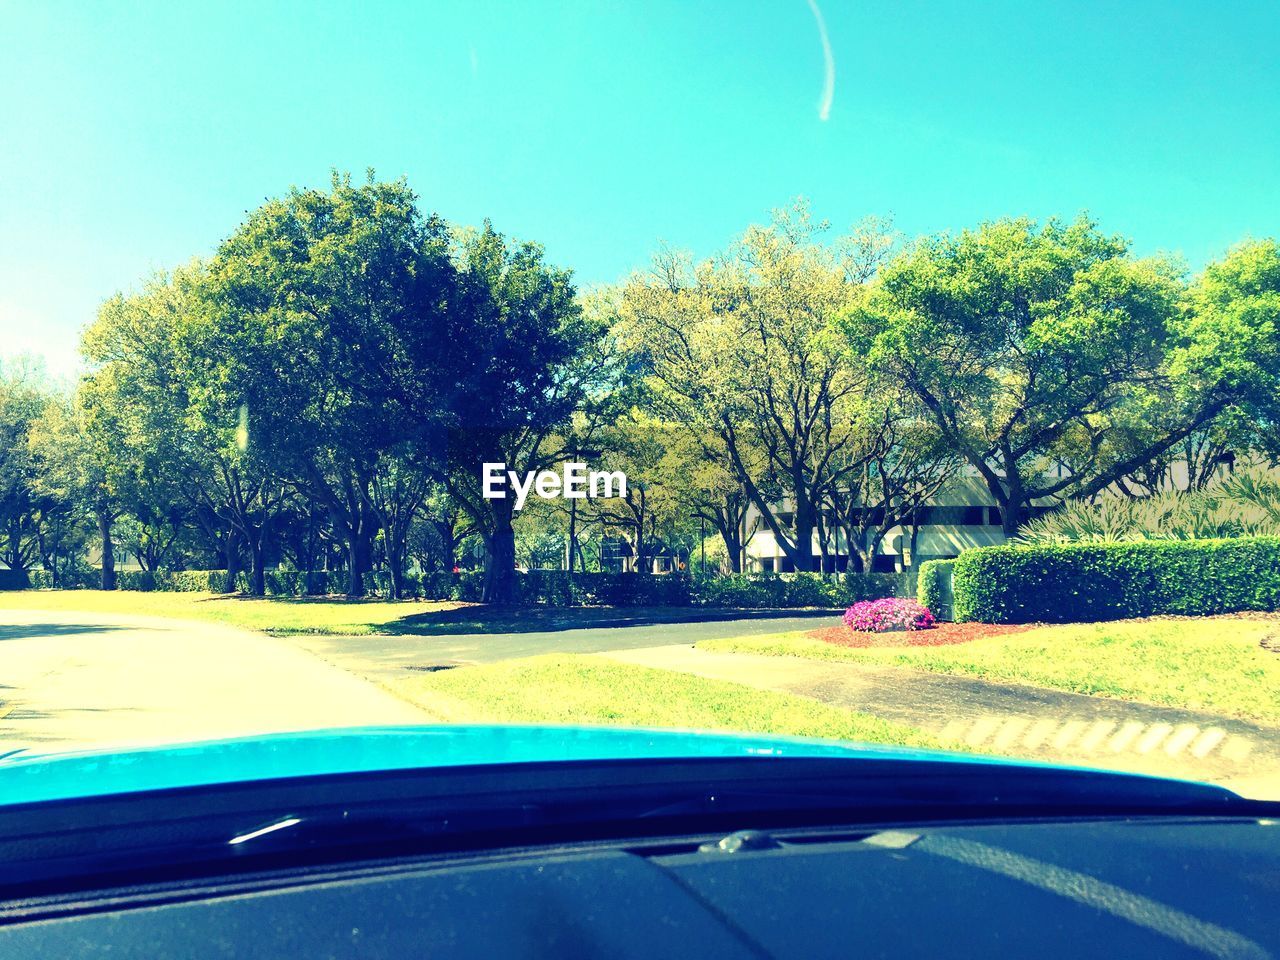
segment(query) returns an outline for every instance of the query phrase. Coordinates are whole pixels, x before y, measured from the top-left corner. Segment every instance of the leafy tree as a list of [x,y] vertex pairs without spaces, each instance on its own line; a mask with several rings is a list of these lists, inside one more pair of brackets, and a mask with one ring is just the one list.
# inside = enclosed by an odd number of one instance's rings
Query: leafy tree
[[724,257],[694,265],[686,255],[660,252],[650,275],[633,277],[623,293],[624,330],[648,371],[658,413],[706,445],[708,455],[725,454],[733,474],[796,570],[813,569],[812,545],[824,493],[840,484],[841,465],[856,437],[853,409],[866,390],[865,373],[851,366],[830,328],[884,255],[888,242],[880,231],[861,230],[832,246],[818,243],[819,230],[803,204],[776,213],[772,225],[751,228]]
[[29,362],[20,360],[7,369],[0,367],[0,561],[12,570],[25,571],[38,555],[40,505],[34,488],[37,478],[37,465],[30,448],[29,440],[32,430],[50,399],[39,369]]
[[[1012,536],[1038,498],[1092,495],[1147,462],[1213,419],[1222,408],[1221,397],[1175,387],[1173,358],[1182,345],[1178,304],[1182,290],[1176,268],[1165,261],[1133,259],[1124,240],[1101,233],[1092,221],[1082,217],[1073,223],[1002,220],[960,233],[923,239],[885,268],[842,325],[854,349],[914,394],[947,444],[981,476],[1001,509],[1004,531]],[[1111,446],[1119,408],[1155,404],[1180,404],[1176,425],[1118,457]]]
[[1274,238],[1243,243],[1231,250],[1221,261],[1209,265],[1187,293],[1186,343],[1175,359],[1173,374],[1206,394],[1226,399],[1227,419],[1214,424],[1238,450],[1255,443],[1273,459],[1280,459],[1280,245]]
[[580,307],[568,272],[546,263],[542,249],[534,244],[512,244],[486,224],[482,229],[459,235],[456,255],[461,275],[461,294],[456,315],[466,328],[460,339],[467,351],[451,404],[454,418],[449,455],[448,491],[486,541],[485,601],[504,604],[516,599],[514,498],[485,499],[480,486],[483,463],[503,463],[518,474],[545,469],[569,457],[582,438],[573,435],[574,416],[588,406],[602,406],[612,390],[613,359],[606,349],[607,322]]
[[[247,410],[249,448],[260,465],[269,463],[279,476],[322,504],[347,546],[350,596],[363,594],[363,573],[370,569],[373,540],[389,513],[387,502],[375,503],[374,484],[384,458],[407,443],[419,443],[421,457],[432,451],[431,429],[440,429],[450,381],[440,382],[446,355],[464,340],[450,333],[446,311],[455,290],[444,222],[418,213],[417,198],[403,181],[352,186],[349,177],[335,176],[328,192],[296,190],[261,207],[220,247],[208,270],[209,321],[192,347],[208,388],[200,398],[209,422],[226,422],[229,410]],[[253,492],[266,511],[269,494],[256,485]],[[269,501],[278,507],[284,496],[272,494]],[[269,511],[253,529],[263,530]]]

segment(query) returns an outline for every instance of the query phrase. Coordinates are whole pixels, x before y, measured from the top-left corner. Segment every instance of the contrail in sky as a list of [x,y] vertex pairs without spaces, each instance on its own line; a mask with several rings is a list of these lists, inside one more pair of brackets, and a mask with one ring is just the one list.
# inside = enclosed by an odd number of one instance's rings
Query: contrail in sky
[[835,64],[824,18],[816,0],[806,0],[817,22],[823,52],[825,72],[822,93],[819,108],[819,118],[822,122],[828,120],[834,95],[835,75]]

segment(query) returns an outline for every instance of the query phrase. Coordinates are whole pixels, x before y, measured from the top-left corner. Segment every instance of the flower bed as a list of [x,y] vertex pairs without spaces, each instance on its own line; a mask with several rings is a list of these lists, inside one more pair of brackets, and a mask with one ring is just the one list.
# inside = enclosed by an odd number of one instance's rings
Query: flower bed
[[843,626],[830,627],[808,631],[805,636],[836,645],[855,648],[941,646],[965,643],[982,638],[1026,631],[1035,628],[1037,624],[1012,625],[1008,624],[987,624],[969,622],[965,623],[942,623],[925,630],[876,632],[851,630]]
[[843,618],[845,625],[854,631],[875,633],[900,630],[911,631],[927,629],[934,625],[935,618],[929,610],[914,600],[903,598],[891,597],[878,600],[858,602],[849,607]]

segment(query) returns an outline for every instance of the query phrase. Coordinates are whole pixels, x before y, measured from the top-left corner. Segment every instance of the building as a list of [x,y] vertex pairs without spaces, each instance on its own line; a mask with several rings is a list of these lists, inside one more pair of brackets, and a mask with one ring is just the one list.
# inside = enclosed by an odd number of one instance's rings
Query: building
[[[872,564],[872,572],[900,572],[928,560],[954,558],[966,549],[1003,544],[1007,540],[1003,533],[1001,512],[985,483],[973,470],[956,478],[919,511],[915,531],[915,556],[912,555],[912,528],[901,526],[892,527],[882,540]],[[746,570],[754,572],[793,572],[794,566],[762,521],[758,510],[753,506],[746,517],[746,529],[754,531],[746,543]],[[812,540],[813,569],[828,572],[848,570],[849,556],[843,533],[836,524],[830,524],[828,548],[824,555],[817,530]],[[1189,482],[1187,464],[1175,461],[1168,469],[1165,481],[1170,489],[1186,489]],[[1231,473],[1236,465],[1234,456],[1224,455],[1212,465],[1213,474],[1220,479]],[[783,502],[777,518],[785,528],[793,519]],[[1053,500],[1032,507],[1033,513],[1054,506]]]

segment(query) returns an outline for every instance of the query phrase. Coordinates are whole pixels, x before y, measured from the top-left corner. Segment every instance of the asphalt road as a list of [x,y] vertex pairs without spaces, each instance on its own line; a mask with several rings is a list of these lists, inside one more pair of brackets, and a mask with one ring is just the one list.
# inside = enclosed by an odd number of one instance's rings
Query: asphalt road
[[466,663],[484,663],[549,653],[591,653],[678,644],[693,644],[701,640],[821,628],[839,623],[839,616],[824,617],[811,616],[579,628],[542,632],[502,634],[465,634],[441,636],[290,636],[289,642],[353,673],[381,680],[403,676],[405,671]]

